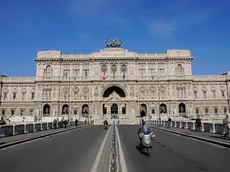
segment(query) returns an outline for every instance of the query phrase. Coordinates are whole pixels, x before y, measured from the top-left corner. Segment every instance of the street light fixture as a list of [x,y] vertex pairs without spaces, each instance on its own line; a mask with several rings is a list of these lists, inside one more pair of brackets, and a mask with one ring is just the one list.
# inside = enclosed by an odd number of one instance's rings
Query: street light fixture
[[160,107],[160,99],[159,88],[160,90],[159,83],[160,83],[159,80],[159,75],[158,74],[154,74],[153,72],[152,77],[152,79],[155,80],[155,78],[156,78],[158,82],[157,83],[157,89],[158,87],[157,92],[157,102],[158,106],[157,104],[158,107],[157,107],[159,115],[159,122],[161,120]]

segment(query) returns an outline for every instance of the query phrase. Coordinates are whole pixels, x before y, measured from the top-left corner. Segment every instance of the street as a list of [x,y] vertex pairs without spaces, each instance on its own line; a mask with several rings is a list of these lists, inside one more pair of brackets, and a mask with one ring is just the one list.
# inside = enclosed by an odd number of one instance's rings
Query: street
[[198,172],[204,171],[215,172],[229,172],[229,167],[230,151],[222,149],[218,147],[197,141],[182,137],[174,135],[160,131],[154,130],[156,136],[154,140],[152,153],[151,157],[147,157],[139,152],[136,147],[139,143],[137,136],[137,131],[139,126],[118,126],[121,142],[124,152],[125,159],[127,164],[128,171],[131,172],[154,171],[169,172],[167,171],[177,172],[175,171]]
[[[13,147],[4,150],[0,150],[0,161],[1,171],[8,172],[25,172],[29,171],[34,172],[48,172],[52,171],[59,172],[90,172],[94,163],[100,148],[106,135],[108,130],[104,130],[103,126],[87,126],[89,127],[82,128],[36,141],[30,142]],[[129,172],[156,171],[166,172],[171,171],[201,172],[205,171],[216,172],[220,171],[225,172],[229,171],[229,167],[230,151],[219,147],[194,140],[160,131],[154,130],[156,136],[154,140],[152,155],[148,157],[140,153],[136,148],[139,142],[137,135],[139,125],[118,125],[119,135],[127,168]],[[110,152],[110,137],[108,137],[102,156],[102,160],[100,160],[101,166],[109,170],[109,155],[104,152]],[[100,167],[98,171],[102,172],[103,171]]]

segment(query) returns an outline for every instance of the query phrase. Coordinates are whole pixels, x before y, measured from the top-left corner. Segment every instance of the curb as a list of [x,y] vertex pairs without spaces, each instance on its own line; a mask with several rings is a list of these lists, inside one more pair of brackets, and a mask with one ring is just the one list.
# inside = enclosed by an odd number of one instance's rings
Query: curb
[[27,138],[16,141],[15,141],[1,145],[0,146],[0,150],[4,148],[5,148],[19,144],[34,140],[37,140],[38,139],[47,137],[62,133],[73,130],[80,128],[82,128],[87,125],[82,125],[84,126],[80,126],[73,128],[71,128],[69,129],[56,132],[42,135],[38,136],[32,137]]
[[168,130],[160,128],[153,126],[150,127],[156,129],[170,133],[172,133],[183,136],[191,138],[198,140],[204,141],[207,142],[221,146],[225,147],[226,148],[230,149],[230,143],[227,143],[219,141],[209,139],[196,136],[192,135],[185,134],[183,133],[170,130]]

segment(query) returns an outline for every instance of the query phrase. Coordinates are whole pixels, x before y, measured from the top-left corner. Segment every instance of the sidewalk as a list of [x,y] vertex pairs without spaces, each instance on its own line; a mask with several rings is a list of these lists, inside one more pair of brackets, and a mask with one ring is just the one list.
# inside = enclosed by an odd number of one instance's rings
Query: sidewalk
[[164,127],[159,127],[155,125],[150,125],[154,128],[162,130],[173,133],[183,135],[189,137],[195,138],[201,140],[210,142],[214,142],[218,144],[229,145],[230,148],[230,140],[226,139],[221,135],[220,134],[216,134],[208,132],[200,132],[194,131],[178,128],[172,127],[168,128]]
[[40,131],[32,133],[29,133],[12,136],[6,137],[1,137],[0,140],[0,148],[3,145],[10,143],[17,142],[17,141],[21,141],[30,139],[44,136],[48,135],[52,135],[56,133],[60,133],[63,132],[70,130],[72,130],[86,126],[84,125],[79,125],[77,126],[73,126],[70,128],[64,128],[52,129]]

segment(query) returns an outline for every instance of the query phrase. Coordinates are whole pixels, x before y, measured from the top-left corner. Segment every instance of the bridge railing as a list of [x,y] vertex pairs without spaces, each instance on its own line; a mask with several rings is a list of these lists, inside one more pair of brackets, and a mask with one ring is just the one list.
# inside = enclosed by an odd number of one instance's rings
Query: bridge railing
[[[177,121],[173,121],[169,122],[165,120],[160,120],[162,121],[156,120],[148,120],[147,119],[146,124],[153,125],[169,127],[172,127],[185,129],[192,130],[196,130],[196,128],[195,121],[181,121],[183,120]],[[211,122],[213,123],[211,123],[203,122],[201,131],[204,132],[209,132],[219,134],[223,134],[224,130],[224,125],[220,123]]]
[[[5,125],[1,125],[0,128],[0,137],[4,137],[17,135],[22,134],[31,133],[40,131],[54,129],[63,128],[64,126],[62,122],[60,121],[56,123],[56,124],[52,122],[42,122],[22,124],[17,124]],[[70,121],[70,126],[75,126],[75,122],[74,121]],[[81,121],[79,121],[78,124],[79,125],[85,124],[85,122]]]

